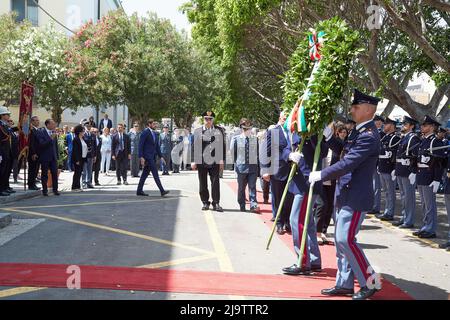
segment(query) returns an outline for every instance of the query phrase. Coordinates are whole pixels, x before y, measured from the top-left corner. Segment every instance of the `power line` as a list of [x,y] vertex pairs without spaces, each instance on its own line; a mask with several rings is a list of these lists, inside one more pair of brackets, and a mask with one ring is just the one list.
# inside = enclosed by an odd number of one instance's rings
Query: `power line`
[[73,34],[75,34],[75,32],[67,27],[62,23],[55,18],[47,11],[40,5],[39,4],[36,0],[32,0],[36,5],[39,8],[53,20],[58,24]]

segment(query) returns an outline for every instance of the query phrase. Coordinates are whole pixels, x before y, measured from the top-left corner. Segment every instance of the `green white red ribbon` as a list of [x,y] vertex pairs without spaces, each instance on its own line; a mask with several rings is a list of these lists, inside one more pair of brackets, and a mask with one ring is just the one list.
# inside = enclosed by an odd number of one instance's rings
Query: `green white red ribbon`
[[324,41],[325,32],[321,31],[318,34],[314,29],[311,34],[308,36],[309,42],[310,52],[310,56],[311,60],[316,61],[320,61],[321,57],[320,51]]

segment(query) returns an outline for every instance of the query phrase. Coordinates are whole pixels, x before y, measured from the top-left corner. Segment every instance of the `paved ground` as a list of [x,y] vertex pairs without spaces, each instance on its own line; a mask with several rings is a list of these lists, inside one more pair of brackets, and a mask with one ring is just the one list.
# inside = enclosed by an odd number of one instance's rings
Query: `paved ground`
[[[223,214],[201,211],[197,192],[198,184],[195,172],[182,172],[182,174],[162,177],[163,184],[172,192],[167,198],[160,198],[151,176],[147,182],[147,190],[150,194],[149,198],[135,197],[138,179],[129,179],[130,186],[116,186],[114,177],[101,176],[102,186],[90,191],[79,193],[64,192],[61,197],[38,197],[13,202],[2,206],[5,211],[13,213],[14,224],[0,231],[0,265],[7,263],[39,265],[45,264],[60,265],[142,267],[149,269],[186,272],[186,278],[199,280],[207,272],[213,272],[213,278],[227,273],[233,281],[241,279],[245,284],[245,274],[259,276],[268,283],[277,283],[273,276],[280,277],[280,283],[287,280],[279,270],[295,261],[288,235],[275,238],[268,252],[265,248],[270,229],[268,206],[262,216],[239,212],[233,185],[233,172],[225,172],[225,179],[221,180]],[[416,299],[448,299],[450,290],[450,254],[433,247],[434,243],[410,237],[407,233],[382,223],[375,219],[367,219],[358,239],[376,270],[382,273],[383,277]],[[251,290],[241,295],[217,294],[205,284],[203,294],[182,290],[179,283],[171,283],[169,276],[165,288],[168,292],[128,290],[103,290],[93,289],[69,290],[62,288],[10,287],[0,287],[0,298],[11,299],[211,299],[236,298],[255,299],[259,296],[270,298],[283,298],[283,294],[263,294],[271,288],[260,288],[259,293]],[[332,283],[335,271],[333,246],[325,246],[323,252],[329,270],[317,280],[316,289],[312,280],[305,280],[313,291],[320,292],[322,282]],[[61,177],[62,190],[70,185],[71,175],[63,173]],[[320,295],[306,295],[299,298],[320,298]],[[446,226],[443,219],[440,234],[444,233]],[[295,286],[298,279],[289,278]]]

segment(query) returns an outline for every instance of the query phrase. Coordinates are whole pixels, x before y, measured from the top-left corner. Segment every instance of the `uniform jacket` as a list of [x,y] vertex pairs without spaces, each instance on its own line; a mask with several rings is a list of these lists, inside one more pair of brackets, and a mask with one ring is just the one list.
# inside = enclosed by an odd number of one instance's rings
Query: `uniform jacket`
[[[223,128],[214,125],[210,130],[207,130],[205,126],[198,128],[194,131],[193,140],[191,147],[191,159],[193,159],[193,162],[200,166],[208,166],[217,165],[222,160],[225,164],[226,158],[226,148],[225,133]],[[208,158],[204,159],[206,154]],[[217,154],[218,159],[215,158]]]
[[412,173],[417,173],[417,161],[418,149],[421,142],[419,137],[413,132],[409,132],[401,138],[396,155],[396,175],[402,177],[408,177]]
[[9,128],[7,125],[0,121],[0,154],[3,158],[2,162],[8,160],[6,159],[11,159],[12,156],[11,151],[11,131],[10,133]]
[[[357,211],[368,211],[373,208],[374,194],[372,177],[375,172],[379,154],[380,146],[380,137],[377,128],[372,120],[364,125],[358,130],[354,130],[343,149],[340,161],[324,169],[321,174],[322,181],[337,179],[336,192],[336,205],[339,209],[344,206],[348,206]],[[340,144],[336,144],[336,138],[332,138],[327,144],[336,152],[339,152]]]
[[380,140],[381,145],[378,164],[378,170],[380,173],[391,174],[392,171],[395,170],[396,159],[396,155],[398,147],[399,141],[400,143],[401,138],[394,133],[390,133],[383,136]]
[[167,133],[162,132],[160,135],[160,145],[161,153],[166,155],[171,153],[172,149],[172,144],[171,137],[170,133],[165,134]]
[[441,181],[444,171],[446,167],[446,150],[440,150],[434,151],[429,149],[432,148],[439,147],[444,145],[442,141],[437,138],[436,135],[433,134],[426,138],[423,137],[418,151],[417,172],[417,176],[416,180],[418,185],[428,185],[435,181]]
[[267,130],[266,136],[263,142],[263,146],[260,150],[261,168],[261,175],[270,174],[272,178],[279,181],[286,181],[290,172],[289,155],[292,151],[291,144],[288,133],[288,139],[286,139],[282,126],[278,125],[271,129]]

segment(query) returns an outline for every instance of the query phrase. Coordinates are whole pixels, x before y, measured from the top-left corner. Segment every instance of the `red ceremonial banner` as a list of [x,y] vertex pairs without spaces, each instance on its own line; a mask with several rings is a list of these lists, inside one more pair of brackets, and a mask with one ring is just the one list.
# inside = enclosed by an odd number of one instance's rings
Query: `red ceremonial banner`
[[30,126],[32,114],[32,107],[34,92],[34,86],[26,82],[22,82],[21,93],[20,105],[18,127],[19,127],[20,153],[26,147],[28,146],[28,139],[30,131]]

